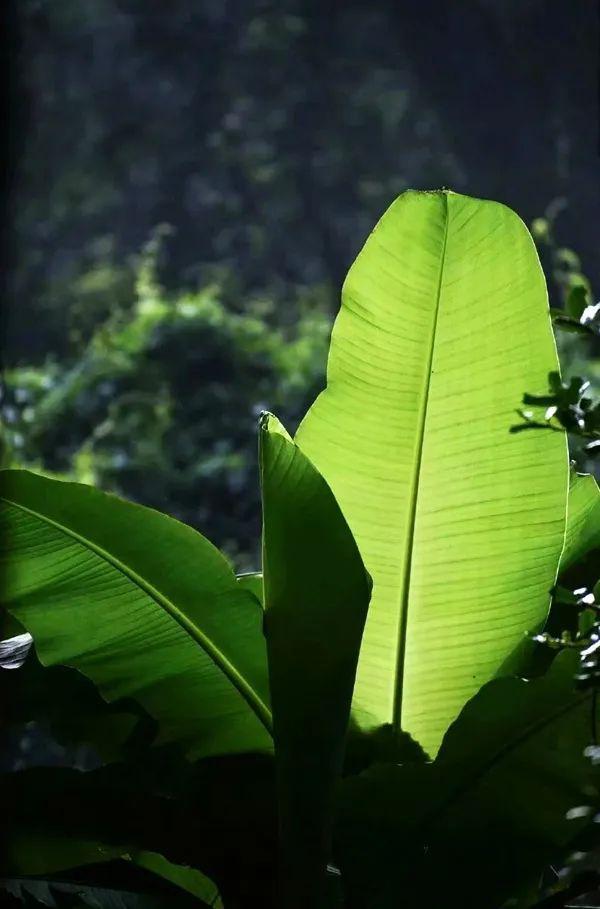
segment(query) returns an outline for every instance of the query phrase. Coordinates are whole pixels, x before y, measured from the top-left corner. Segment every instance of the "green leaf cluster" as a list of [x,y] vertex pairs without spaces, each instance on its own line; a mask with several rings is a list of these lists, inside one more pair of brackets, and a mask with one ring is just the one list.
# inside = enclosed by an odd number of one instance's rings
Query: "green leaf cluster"
[[[503,205],[442,191],[404,193],[383,215],[348,274],[331,340],[326,387],[308,410],[294,439],[269,412],[259,418],[259,462],[262,507],[262,571],[236,576],[225,557],[201,534],[168,516],[94,489],[13,469],[1,472],[2,594],[11,634],[31,633],[42,677],[65,666],[90,680],[101,695],[81,727],[75,709],[70,734],[111,753],[102,766],[87,773],[46,767],[7,774],[2,786],[12,831],[2,872],[14,894],[32,874],[58,891],[71,887],[73,869],[86,866],[85,886],[101,887],[114,865],[138,894],[148,892],[132,865],[174,884],[204,906],[219,897],[225,909],[257,905],[298,909],[391,909],[401,902],[434,908],[446,900],[468,907],[533,906],[544,866],[565,860],[591,813],[569,811],[596,798],[593,768],[584,755],[595,720],[595,691],[576,689],[577,653],[559,654],[536,680],[513,677],[507,668],[525,643],[548,626],[552,590],[593,553],[600,540],[597,484],[589,477],[570,480],[565,433],[510,433],[515,399],[559,369],[543,275],[530,234],[517,216]],[[34,703],[24,696],[14,719],[30,719]],[[141,316],[152,320],[162,305],[154,301]],[[101,721],[126,719],[118,729]],[[28,661],[10,677],[31,671]]]

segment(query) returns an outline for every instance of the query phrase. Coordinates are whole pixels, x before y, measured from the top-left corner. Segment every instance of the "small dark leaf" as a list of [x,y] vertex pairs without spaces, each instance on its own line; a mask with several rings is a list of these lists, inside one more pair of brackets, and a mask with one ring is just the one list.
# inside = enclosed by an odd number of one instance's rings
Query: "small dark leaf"
[[586,287],[579,285],[571,288],[567,297],[565,304],[566,313],[574,319],[579,321],[588,303],[588,293]]
[[579,322],[564,315],[553,316],[553,325],[564,331],[586,336],[588,337],[594,334],[594,333],[587,324],[582,324]]
[[550,427],[545,423],[529,420],[527,418],[523,418],[528,421],[521,424],[516,424],[510,427],[509,432],[512,434],[516,434],[525,431],[537,429],[549,429]]
[[350,775],[361,773],[369,767],[378,763],[392,763],[396,764],[413,763],[423,763],[431,760],[419,743],[406,732],[402,732],[399,736],[395,733],[391,724],[383,725],[369,731],[361,730],[352,718],[347,737],[344,773]]
[[558,397],[555,395],[533,395],[526,392],[523,397],[523,405],[546,407],[558,404]]

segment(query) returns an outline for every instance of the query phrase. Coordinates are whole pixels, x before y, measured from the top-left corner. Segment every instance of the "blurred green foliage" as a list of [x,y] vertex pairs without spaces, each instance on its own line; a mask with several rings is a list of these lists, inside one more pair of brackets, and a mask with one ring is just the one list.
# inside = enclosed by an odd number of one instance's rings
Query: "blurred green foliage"
[[[573,298],[581,299],[575,322],[579,320],[580,310],[585,304],[593,305],[597,299],[589,276],[584,272],[580,256],[574,249],[560,244],[557,239],[557,221],[565,204],[565,200],[555,199],[547,207],[543,216],[534,219],[530,226],[547,278],[551,303],[555,314],[561,311],[566,315],[570,314]],[[574,381],[574,377],[581,377],[590,384],[585,394],[594,404],[598,403],[600,390],[600,337],[593,330],[588,334],[582,331],[574,332],[559,319],[554,318],[556,340],[560,358],[563,379],[568,383]],[[578,437],[577,433],[571,433],[569,438],[571,455],[578,470],[598,474],[600,463],[596,452],[586,450],[587,439]],[[549,389],[537,389],[536,393],[547,393]]]
[[[20,0],[18,14],[22,146],[15,164],[13,257],[7,325],[8,359],[68,353],[107,315],[115,300],[125,305],[131,294],[131,272],[126,263],[159,222],[175,227],[167,238],[160,277],[168,288],[195,287],[225,272],[235,275],[238,303],[265,289],[282,307],[296,284],[338,286],[355,251],[391,198],[410,185],[456,182],[461,175],[436,116],[405,60],[398,57],[396,36],[390,32],[390,14],[349,7],[335,29],[327,3],[259,0],[236,5],[213,0],[180,0],[169,7],[130,0]],[[362,66],[351,64],[356,53]]]
[[[597,299],[590,279],[583,269],[581,258],[573,248],[559,244],[556,237],[557,227],[556,223],[564,206],[564,200],[555,199],[547,207],[543,217],[535,218],[531,224],[531,232],[536,243],[549,284],[550,300],[556,307],[565,309],[570,295],[579,288],[583,288],[587,302],[592,305]],[[584,338],[579,334],[558,330],[556,337],[564,373],[585,376],[592,384],[593,389],[600,390],[600,338]]]
[[409,4],[377,0],[243,0],[177,0],[169,5],[139,0],[20,0],[16,6],[11,203],[11,250],[4,354],[8,362],[41,361],[48,352],[66,356],[108,315],[114,304],[131,301],[132,273],[128,263],[158,223],[172,224],[160,280],[171,290],[205,285],[224,272],[235,276],[237,306],[250,294],[265,292],[282,308],[297,286],[325,285],[337,292],[347,268],[380,213],[402,189],[446,186],[473,195],[505,201],[530,221],[553,195],[564,200],[557,231],[581,253],[586,270],[598,281],[594,227],[600,200],[597,150],[588,137],[597,113],[594,4],[472,0],[467,17],[459,4],[430,0]]
[[4,463],[32,467],[52,475],[63,475],[113,491],[162,510],[202,530],[244,570],[257,566],[255,545],[260,535],[256,453],[258,416],[263,409],[274,409],[292,426],[298,422],[323,380],[330,323],[322,288],[299,288],[282,313],[271,298],[259,295],[249,298],[242,312],[228,304],[226,278],[192,292],[167,293],[157,280],[156,263],[163,231],[158,230],[145,248],[137,264],[132,303],[117,306],[95,329],[76,357],[47,359],[43,364],[8,368],[2,411],[6,449]]

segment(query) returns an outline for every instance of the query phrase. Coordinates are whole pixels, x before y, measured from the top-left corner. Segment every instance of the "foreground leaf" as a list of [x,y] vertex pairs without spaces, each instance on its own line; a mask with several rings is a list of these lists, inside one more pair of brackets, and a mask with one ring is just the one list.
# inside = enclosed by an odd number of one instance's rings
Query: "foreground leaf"
[[434,764],[381,765],[343,783],[337,843],[339,861],[351,909],[396,909],[399,891],[411,903],[428,909],[442,905],[459,905],[465,909],[498,909],[507,898],[536,882],[543,867],[562,858],[592,814],[568,820],[566,812],[593,799],[592,770],[583,750],[591,740],[593,696],[574,690],[573,677],[579,658],[572,652],[559,655],[547,675],[538,680],[502,679],[490,682],[466,706],[447,734]]
[[124,697],[136,698],[160,723],[161,740],[180,742],[190,756],[271,748],[266,655],[261,626],[263,613],[253,594],[241,588],[225,558],[198,532],[164,515],[81,485],[42,478],[24,471],[9,470],[0,472],[0,530],[4,544],[0,565],[3,603],[34,638],[37,654],[44,665],[63,664],[76,668],[93,680],[108,702]]
[[558,368],[544,279],[531,236],[519,218],[505,206],[445,192],[405,192],[384,214],[350,270],[342,292],[342,307],[333,330],[326,388],[311,407],[298,430],[297,442],[329,483],[356,538],[375,585],[357,673],[355,704],[358,719],[364,726],[390,723],[409,732],[434,754],[447,727],[469,697],[494,675],[526,631],[538,630],[546,617],[563,541],[568,468],[565,436],[558,433],[509,434],[515,408],[526,388],[544,386],[548,373]]
[[260,425],[260,462],[263,508],[263,562],[266,628],[278,776],[280,824],[283,852],[284,906],[301,908],[326,906],[333,784],[340,773],[360,643],[371,592],[371,582],[350,531],[327,484],[273,415],[265,414]]

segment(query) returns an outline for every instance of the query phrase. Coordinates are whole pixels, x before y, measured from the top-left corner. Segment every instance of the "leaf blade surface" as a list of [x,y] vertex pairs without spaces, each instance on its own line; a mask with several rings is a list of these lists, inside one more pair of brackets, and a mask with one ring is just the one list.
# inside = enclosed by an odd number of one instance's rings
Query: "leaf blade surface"
[[517,439],[508,432],[524,388],[540,386],[558,365],[544,280],[532,239],[520,219],[505,206],[444,192],[408,193],[399,197],[381,219],[350,270],[342,292],[342,307],[333,329],[326,388],[310,408],[295,439],[328,481],[356,538],[375,585],[357,675],[355,702],[356,717],[366,726],[392,722],[416,737],[430,753],[435,751],[446,728],[468,698],[493,675],[526,631],[538,629],[546,616],[563,541],[567,484],[566,440],[559,434],[530,433]]
[[160,722],[162,741],[178,741],[191,757],[232,750],[270,750],[266,654],[261,629],[262,612],[253,595],[241,588],[225,558],[200,534],[166,516],[82,485],[51,480],[22,471],[8,470],[0,474],[2,532],[5,543],[2,560],[3,603],[33,636],[40,660],[46,665],[61,664],[76,667],[95,682],[107,701],[133,696]]

